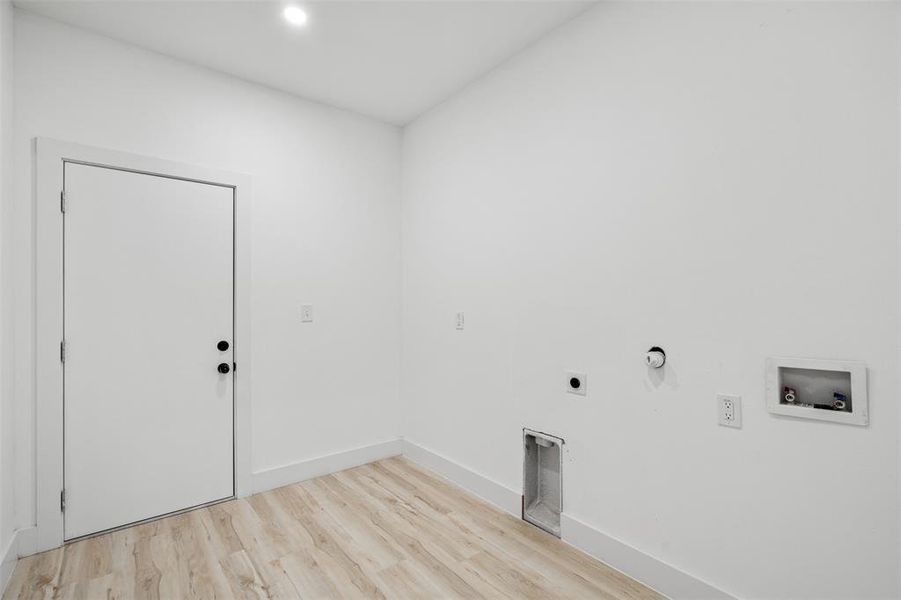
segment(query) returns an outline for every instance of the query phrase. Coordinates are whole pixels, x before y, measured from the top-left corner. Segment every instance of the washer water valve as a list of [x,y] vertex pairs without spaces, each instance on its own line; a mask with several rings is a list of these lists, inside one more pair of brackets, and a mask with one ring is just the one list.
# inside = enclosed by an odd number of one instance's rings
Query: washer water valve
[[833,397],[832,408],[835,410],[846,410],[847,403],[847,399],[846,395],[839,392],[834,392]]
[[784,387],[783,392],[783,398],[785,403],[794,403],[797,399],[797,395],[796,390],[790,387]]
[[660,368],[665,364],[666,358],[664,350],[659,347],[655,346],[650,348],[645,355],[645,361],[647,366],[651,368]]

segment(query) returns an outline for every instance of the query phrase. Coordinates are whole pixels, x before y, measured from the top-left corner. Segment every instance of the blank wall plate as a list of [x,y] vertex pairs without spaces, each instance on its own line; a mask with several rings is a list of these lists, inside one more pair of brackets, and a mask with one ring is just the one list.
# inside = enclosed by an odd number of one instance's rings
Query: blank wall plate
[[313,306],[310,304],[302,304],[301,307],[301,322],[309,323],[313,321]]
[[721,426],[736,428],[741,428],[742,424],[741,401],[741,397],[732,395],[722,394],[717,394],[718,421]]

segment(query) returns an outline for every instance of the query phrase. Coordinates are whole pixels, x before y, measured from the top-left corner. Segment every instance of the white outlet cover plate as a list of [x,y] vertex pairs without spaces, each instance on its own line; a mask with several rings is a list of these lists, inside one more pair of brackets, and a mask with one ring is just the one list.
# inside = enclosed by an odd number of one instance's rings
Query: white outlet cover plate
[[742,428],[741,396],[725,394],[718,394],[717,399],[718,421],[721,426],[736,428]]
[[[587,393],[587,374],[579,372],[567,371],[565,373],[565,387],[566,391],[573,394],[585,396]],[[571,385],[571,380],[574,378],[578,379],[580,383],[579,387],[576,388]]]
[[313,306],[310,304],[302,304],[301,307],[301,322],[313,322]]

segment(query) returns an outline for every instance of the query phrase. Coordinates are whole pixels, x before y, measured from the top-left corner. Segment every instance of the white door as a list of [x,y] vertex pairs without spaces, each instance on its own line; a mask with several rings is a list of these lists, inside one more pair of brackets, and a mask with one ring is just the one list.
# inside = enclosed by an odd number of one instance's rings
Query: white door
[[[233,496],[233,289],[234,199],[233,188],[66,162],[64,174],[66,209],[64,216],[64,416],[65,540],[71,539]],[[230,345],[221,351],[219,342]]]

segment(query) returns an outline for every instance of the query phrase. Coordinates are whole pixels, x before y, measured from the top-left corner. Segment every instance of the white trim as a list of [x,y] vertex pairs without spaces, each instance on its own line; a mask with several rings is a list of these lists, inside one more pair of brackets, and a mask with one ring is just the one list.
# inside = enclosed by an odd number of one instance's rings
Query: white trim
[[[563,512],[561,516],[561,539],[565,542],[674,600],[735,600],[732,596],[707,583],[607,535]],[[403,456],[433,471],[455,483],[467,491],[517,517],[521,518],[521,494],[414,442],[403,440]]]
[[734,597],[699,579],[602,532],[563,512],[561,516],[561,538],[565,542],[662,594],[673,600],[735,600]]
[[33,526],[17,530],[15,533],[17,537],[17,554],[20,559],[37,553],[37,529]]
[[248,176],[131,154],[37,137],[34,148],[36,171],[35,201],[36,223],[36,342],[35,353],[36,375],[36,551],[44,551],[63,544],[63,521],[59,506],[59,497],[63,481],[63,428],[62,409],[63,371],[59,356],[59,344],[63,333],[62,312],[62,214],[60,210],[60,193],[63,188],[63,161],[68,160],[229,186],[235,189],[235,359],[238,366],[235,374],[235,490],[238,497],[250,494],[251,437],[250,269],[251,197],[250,180]]
[[14,531],[7,546],[0,555],[0,597],[2,597],[9,582],[19,558],[30,555],[35,553],[34,546],[36,539],[36,532],[34,527]]
[[18,560],[17,544],[17,536],[18,532],[14,532],[7,546],[0,557],[0,597],[2,597],[5,591],[16,565]]
[[403,455],[409,459],[439,474],[480,498],[513,515],[520,519],[522,510],[522,494],[506,487],[471,469],[461,465],[439,454],[416,443],[405,439],[403,443]]
[[330,474],[402,454],[402,441],[397,439],[387,441],[311,459],[254,473],[252,484],[253,494],[321,476]]
[[238,498],[251,495],[252,461],[252,425],[251,380],[252,376],[251,327],[251,290],[252,280],[251,265],[252,195],[252,180],[249,176],[230,175],[235,183],[235,286],[234,309],[235,362],[237,366],[234,373],[235,399],[235,493]]

